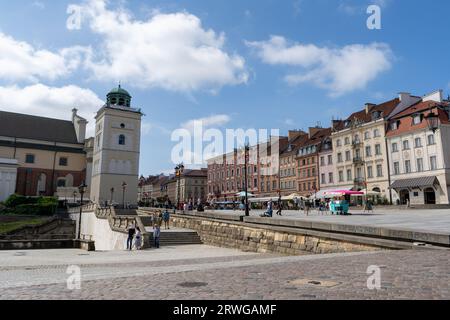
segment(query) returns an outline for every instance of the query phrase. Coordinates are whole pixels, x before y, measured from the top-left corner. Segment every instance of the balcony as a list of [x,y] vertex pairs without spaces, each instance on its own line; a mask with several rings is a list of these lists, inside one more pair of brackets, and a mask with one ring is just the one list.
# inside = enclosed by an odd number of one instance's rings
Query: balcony
[[365,162],[362,157],[358,156],[357,156],[353,158],[353,163],[356,165],[361,165],[365,163]]
[[360,147],[362,145],[362,141],[358,139],[359,140],[353,140],[352,142],[352,146],[355,148]]
[[361,186],[365,184],[365,179],[363,178],[355,178],[354,180],[354,184],[358,186]]

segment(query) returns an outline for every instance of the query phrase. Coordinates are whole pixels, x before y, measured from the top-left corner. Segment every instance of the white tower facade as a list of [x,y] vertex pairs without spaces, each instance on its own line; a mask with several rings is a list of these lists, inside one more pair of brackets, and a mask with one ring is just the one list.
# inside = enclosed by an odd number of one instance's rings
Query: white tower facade
[[90,200],[102,205],[111,202],[122,205],[125,204],[133,205],[137,204],[139,169],[140,145],[141,119],[142,115],[141,111],[131,107],[131,95],[119,85],[119,87],[111,91],[107,96],[107,103],[97,113],[96,118],[95,141],[93,156],[93,163]]

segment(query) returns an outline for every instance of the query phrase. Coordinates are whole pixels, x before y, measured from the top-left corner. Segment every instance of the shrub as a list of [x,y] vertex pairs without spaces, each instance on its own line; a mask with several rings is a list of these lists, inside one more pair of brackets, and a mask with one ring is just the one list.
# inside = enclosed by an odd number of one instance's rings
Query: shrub
[[9,208],[15,208],[21,205],[25,205],[38,204],[46,205],[48,204],[57,205],[58,201],[56,197],[28,197],[15,194],[13,194],[4,202],[5,206]]
[[30,199],[29,197],[21,196],[22,195],[13,194],[4,202],[5,206],[9,208],[14,208],[19,205],[25,204],[29,204],[31,200]]
[[39,204],[50,204],[57,205],[58,203],[58,199],[55,197],[38,197],[36,203]]
[[50,203],[46,203],[44,204],[26,204],[18,205],[14,210],[15,214],[26,215],[49,216],[55,214],[57,206],[57,204]]
[[16,214],[31,215],[44,215],[42,216],[53,215],[56,211],[57,206],[58,208],[58,202],[57,198],[53,197],[28,197],[14,194],[9,197],[4,203],[7,208],[5,212]]

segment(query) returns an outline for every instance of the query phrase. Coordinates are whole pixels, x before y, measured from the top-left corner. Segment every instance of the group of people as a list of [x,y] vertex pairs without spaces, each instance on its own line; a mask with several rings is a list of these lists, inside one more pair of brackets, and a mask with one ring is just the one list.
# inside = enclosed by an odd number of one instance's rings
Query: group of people
[[[265,212],[263,213],[262,217],[272,217],[273,215],[273,204],[272,200],[269,200],[267,203],[267,208]],[[281,197],[279,197],[277,201],[277,210],[276,215],[282,216],[282,214],[283,206]]]
[[[161,226],[163,222],[166,230],[170,230],[170,214],[167,208],[163,212],[159,212],[158,216],[152,216],[153,233],[154,247],[158,249],[160,246]],[[142,233],[140,228],[133,223],[128,227],[127,250],[133,250],[133,246],[137,250],[142,250],[143,238]]]
[[204,206],[202,201],[200,198],[196,201],[195,205],[193,200],[189,200],[189,201],[185,203],[181,203],[179,209],[183,210],[183,212],[196,210],[200,212],[204,211]]
[[127,246],[127,250],[132,250],[133,248],[133,244],[136,249],[137,250],[141,250],[142,246],[142,233],[140,228],[133,223],[129,226],[128,231]]

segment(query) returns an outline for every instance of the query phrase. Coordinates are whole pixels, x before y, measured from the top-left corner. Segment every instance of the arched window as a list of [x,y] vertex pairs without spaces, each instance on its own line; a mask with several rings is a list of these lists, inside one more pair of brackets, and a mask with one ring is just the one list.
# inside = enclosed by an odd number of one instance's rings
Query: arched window
[[46,185],[47,177],[45,173],[42,173],[39,175],[37,189],[37,194],[38,196],[44,194],[45,194],[46,190]]
[[65,178],[66,182],[66,187],[73,187],[74,183],[74,178],[72,174],[68,174],[68,176],[67,174]]
[[124,135],[120,135],[119,138],[119,145],[125,145],[125,143],[126,139]]
[[119,101],[119,106],[124,106],[125,104],[125,100],[122,98],[120,98]]
[[61,188],[65,188],[66,186],[66,179],[64,178],[58,178],[57,181],[57,187]]

